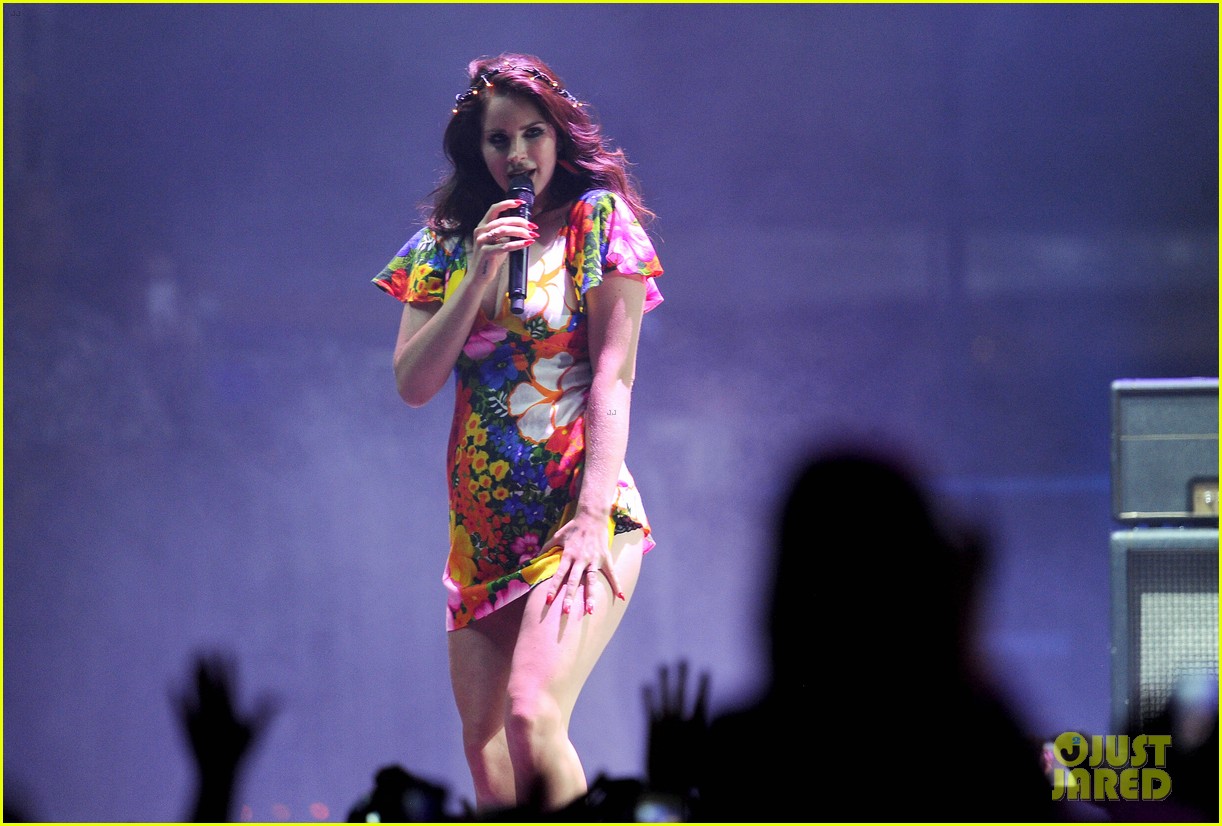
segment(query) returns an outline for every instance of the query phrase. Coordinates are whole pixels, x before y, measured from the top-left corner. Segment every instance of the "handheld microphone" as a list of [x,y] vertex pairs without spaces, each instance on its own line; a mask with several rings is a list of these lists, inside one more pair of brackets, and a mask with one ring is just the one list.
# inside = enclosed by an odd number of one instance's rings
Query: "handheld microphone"
[[[521,315],[524,310],[523,304],[526,294],[528,263],[528,247],[509,252],[509,283],[508,290],[511,312],[516,315]],[[530,221],[535,193],[529,175],[521,174],[513,177],[510,181],[508,189],[508,197],[524,201],[523,206],[509,212]]]

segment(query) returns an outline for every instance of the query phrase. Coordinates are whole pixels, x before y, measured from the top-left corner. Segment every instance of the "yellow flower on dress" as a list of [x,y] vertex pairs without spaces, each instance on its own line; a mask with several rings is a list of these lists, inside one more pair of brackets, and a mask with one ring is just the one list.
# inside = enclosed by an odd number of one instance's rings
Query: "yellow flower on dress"
[[456,583],[461,586],[473,584],[477,568],[474,558],[474,550],[468,533],[462,525],[453,524],[452,519],[451,536],[451,551],[448,561],[448,576]]

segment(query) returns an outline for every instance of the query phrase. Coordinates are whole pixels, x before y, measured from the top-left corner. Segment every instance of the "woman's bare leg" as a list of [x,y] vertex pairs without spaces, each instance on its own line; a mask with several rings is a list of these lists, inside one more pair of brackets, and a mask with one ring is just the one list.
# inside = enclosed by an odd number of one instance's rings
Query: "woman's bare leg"
[[568,726],[578,695],[620,622],[637,583],[642,558],[643,532],[639,530],[614,536],[612,552],[617,580],[626,599],[616,600],[604,575],[591,576],[595,604],[593,614],[582,613],[581,588],[571,614],[562,614],[562,601],[559,597],[550,606],[546,604],[547,587],[536,587],[520,602],[525,603],[507,684],[508,706],[504,727],[519,802],[534,801],[550,811],[563,807],[586,792],[587,782],[582,764],[568,736]]
[[461,721],[464,751],[473,780],[477,809],[483,811],[514,807],[517,801],[512,765],[508,749],[504,724],[508,706],[507,691],[511,661],[525,603],[524,596],[463,628],[447,633],[452,688]]

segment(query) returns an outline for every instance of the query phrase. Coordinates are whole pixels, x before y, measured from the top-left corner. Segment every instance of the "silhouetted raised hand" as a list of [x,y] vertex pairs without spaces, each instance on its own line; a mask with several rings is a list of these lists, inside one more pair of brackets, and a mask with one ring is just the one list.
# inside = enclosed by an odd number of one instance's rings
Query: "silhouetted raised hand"
[[685,802],[689,802],[695,794],[700,775],[700,763],[705,757],[708,731],[707,705],[710,679],[707,671],[701,674],[689,715],[687,709],[689,702],[687,695],[688,663],[683,659],[676,665],[673,686],[670,671],[666,665],[660,666],[657,692],[651,684],[644,687],[644,700],[649,719],[647,766],[648,786],[652,792],[678,796]]
[[196,800],[190,818],[194,822],[219,822],[232,820],[231,807],[243,761],[259,739],[276,710],[276,703],[268,696],[261,697],[251,714],[240,713],[235,707],[236,687],[236,666],[228,656],[213,652],[197,656],[192,665],[193,674],[186,689],[177,693],[175,700],[183,730],[195,760],[198,784]]

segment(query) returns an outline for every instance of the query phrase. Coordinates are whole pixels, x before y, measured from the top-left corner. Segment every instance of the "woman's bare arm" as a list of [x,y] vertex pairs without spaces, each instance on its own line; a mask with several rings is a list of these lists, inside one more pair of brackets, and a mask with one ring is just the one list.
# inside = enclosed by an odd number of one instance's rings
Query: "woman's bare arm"
[[[584,419],[585,459],[575,516],[555,533],[543,550],[563,545],[561,563],[549,586],[549,602],[564,589],[563,612],[568,613],[576,603],[578,585],[596,570],[605,575],[616,596],[623,597],[610,552],[611,538],[609,522],[628,442],[631,395],[645,293],[644,282],[633,277],[610,276],[586,293],[590,353],[593,377]],[[584,590],[584,612],[594,611],[592,590]]]
[[483,298],[496,282],[497,271],[509,252],[530,246],[534,239],[527,220],[516,216],[497,217],[502,211],[521,205],[517,199],[494,203],[475,232],[466,275],[441,305],[407,305],[404,309],[394,350],[393,364],[398,392],[409,406],[418,407],[428,402],[445,384],[470,333]]

